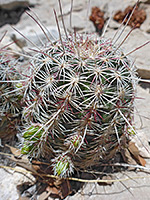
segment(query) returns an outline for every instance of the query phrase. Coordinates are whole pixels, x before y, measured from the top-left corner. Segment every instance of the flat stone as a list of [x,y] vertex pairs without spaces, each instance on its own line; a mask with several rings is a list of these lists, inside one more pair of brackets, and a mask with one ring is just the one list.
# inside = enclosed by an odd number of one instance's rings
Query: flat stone
[[140,78],[145,79],[150,79],[150,69],[144,69],[138,68],[140,69],[137,69],[138,74]]
[[[48,35],[49,40],[53,41],[52,42],[57,39],[58,39],[58,31],[56,26],[51,26],[45,27],[48,29],[44,31],[47,33],[47,37],[36,25],[32,26],[28,26],[21,30],[21,34],[20,34],[16,31],[14,31],[12,32],[10,37],[15,41],[17,41],[17,45],[21,48],[28,47],[32,48],[31,47],[35,49],[36,46],[41,47],[45,45],[47,44],[45,43],[49,43],[49,42],[47,38]],[[24,37],[21,35],[22,33],[24,36]],[[26,49],[27,51],[27,48]]]
[[143,0],[140,2],[142,2],[146,4],[150,4],[150,0]]
[[[88,183],[73,196],[71,196],[67,199],[72,200],[80,199],[89,200],[96,200],[100,199],[105,200],[129,200],[127,199],[133,200],[137,200],[135,199],[142,200],[149,200],[149,190],[150,180],[146,174],[141,172],[132,172],[130,172],[129,171],[124,173],[124,175],[120,173],[115,173],[113,179],[117,180],[110,186],[108,185],[104,186],[100,186],[96,183],[94,184]],[[138,175],[138,179],[137,179],[133,177],[137,177]],[[120,178],[123,181],[119,181]],[[147,177],[148,178],[143,178],[143,177]]]
[[[19,198],[19,194],[17,190],[17,186],[22,184],[27,183],[30,185],[30,184],[34,184],[35,180],[35,178],[30,174],[25,173],[21,173],[15,172],[11,170],[5,171],[4,169],[0,168],[0,199],[3,200],[18,200]],[[17,169],[21,170],[25,170],[24,169],[20,167],[16,167],[16,171]]]
[[20,52],[21,51],[20,47],[14,42],[13,44],[13,40],[10,38],[9,34],[8,36],[6,35],[3,39],[0,44],[1,47],[7,46],[8,51],[9,50],[12,50],[16,52]]
[[0,7],[1,9],[12,10],[17,8],[18,7],[25,7],[29,6],[29,0],[1,0],[0,3]]
[[149,132],[150,128],[150,95],[150,86],[149,84],[141,83],[141,86],[137,86],[137,93],[135,101],[135,104],[134,125],[136,128],[137,132],[144,132],[147,138],[147,141],[150,141],[150,136]]
[[[133,61],[135,61],[135,66],[136,64],[137,69],[140,73],[141,78],[150,78],[150,58],[149,54],[150,50],[150,44],[148,44],[142,47],[146,42],[150,41],[150,34],[147,34],[139,29],[136,29],[132,31],[132,32],[128,37],[125,42],[121,45],[122,51],[126,54],[130,53],[128,52],[132,52],[128,57]],[[131,28],[127,26],[126,28],[119,39],[117,41],[115,45],[116,45],[116,47],[120,44],[131,30]],[[105,35],[106,37],[111,38],[115,35],[116,31],[117,30],[109,29],[108,30]],[[119,34],[121,32],[118,32],[118,36]],[[136,50],[133,52],[131,51]],[[141,47],[141,48],[138,47],[142,46]],[[116,37],[117,39],[117,36]]]
[[137,135],[133,137],[132,142],[134,142],[138,149],[140,154],[143,158],[150,158],[150,146],[148,142],[149,142],[148,139],[148,138],[145,133],[144,130],[145,129],[139,129],[141,130],[137,130]]
[[150,29],[150,13],[149,15],[150,11],[150,6],[145,4],[143,6],[142,4],[142,9],[143,7],[146,12],[147,16],[146,15],[146,20],[144,22],[141,26],[141,28],[140,26],[141,30],[147,33],[149,33]]

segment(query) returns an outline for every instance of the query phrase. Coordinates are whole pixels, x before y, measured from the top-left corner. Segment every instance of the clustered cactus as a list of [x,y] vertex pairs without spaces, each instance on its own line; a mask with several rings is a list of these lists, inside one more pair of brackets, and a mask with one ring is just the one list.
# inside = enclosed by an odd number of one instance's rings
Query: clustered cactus
[[[23,76],[19,77],[18,73],[1,62],[1,71],[5,72],[5,68],[9,71],[6,78],[1,75],[1,92],[3,96],[0,101],[5,104],[4,111],[16,114],[21,112],[21,119],[24,128],[21,135],[24,139],[21,150],[22,154],[27,154],[30,158],[39,159],[43,157],[48,160],[53,168],[54,174],[63,177],[68,176],[73,172],[75,168],[83,169],[108,160],[112,151],[119,149],[121,143],[130,133],[134,131],[132,127],[135,92],[136,80],[136,74],[134,66],[126,55],[122,51],[119,47],[114,46],[113,41],[96,35],[72,33],[66,37],[62,37],[53,43],[49,43],[44,50],[36,51],[35,55],[29,60],[28,69],[29,76]],[[17,104],[14,111],[12,110],[14,103]],[[18,105],[24,105],[21,111]]]
[[[17,61],[14,57],[6,53],[4,49],[3,49],[1,54],[0,52],[0,137],[2,138],[6,138],[13,137],[16,133],[16,128],[20,123],[20,115],[22,104],[22,94],[20,89],[20,85],[21,75],[16,69]],[[18,92],[19,89],[19,93]]]

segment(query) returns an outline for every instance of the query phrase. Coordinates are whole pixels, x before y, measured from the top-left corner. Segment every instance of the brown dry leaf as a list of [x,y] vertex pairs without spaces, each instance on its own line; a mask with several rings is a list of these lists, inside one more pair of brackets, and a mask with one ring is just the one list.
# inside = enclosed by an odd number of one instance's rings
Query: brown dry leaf
[[89,18],[94,24],[96,28],[96,29],[99,33],[99,30],[101,32],[104,26],[105,21],[104,18],[104,12],[103,12],[97,7],[93,7],[92,10],[92,12]]
[[[61,178],[55,179],[56,178],[47,177],[44,175],[49,175],[53,174],[52,172],[52,168],[50,164],[49,163],[45,163],[38,161],[34,160],[32,163],[32,167],[37,171],[38,175],[39,173],[42,177],[42,182],[44,182],[48,184],[48,186],[46,190],[54,197],[60,198],[63,199],[70,194],[70,185],[69,181]],[[40,195],[44,195],[41,197],[46,197],[47,193],[44,192]]]
[[49,166],[51,164],[43,162],[36,160],[32,160],[33,165],[34,164],[41,165],[45,165]]
[[60,187],[60,186],[64,180],[60,178],[59,178],[55,180],[54,184],[56,187]]
[[135,143],[131,142],[129,142],[128,147],[128,149],[132,155],[136,158],[138,158],[139,154],[139,150],[138,149],[135,145]]
[[42,179],[42,183],[44,180],[44,182],[49,184],[49,185],[53,186],[54,184],[55,179],[50,177],[47,177],[47,175],[51,175],[52,173],[52,167],[51,169],[50,164],[41,162],[39,161],[33,160],[32,162],[32,166],[35,171],[37,172],[38,176],[40,176]]
[[59,178],[61,179],[57,179],[54,181],[54,185],[59,191],[59,195],[61,199],[63,199],[69,195],[70,193],[70,184],[68,180],[63,179]]
[[9,159],[15,162],[17,166],[19,166],[33,173],[33,174],[37,174],[36,170],[32,167],[32,165],[27,158],[23,156],[23,157],[18,158],[16,157],[12,154],[11,153],[8,157],[8,159]]
[[48,198],[51,193],[51,191],[47,192],[48,191],[44,191],[39,197],[38,200],[44,200]]
[[125,160],[128,164],[135,165],[138,163],[134,160],[136,159],[133,159],[129,150],[128,149],[124,149],[124,153],[123,151],[124,155],[124,156],[126,160]]
[[145,167],[146,163],[145,159],[143,158],[139,155],[138,158],[139,163],[143,166]]
[[118,149],[118,146],[116,147],[112,150],[110,152],[108,156],[107,155],[107,159],[112,159],[116,153]]
[[7,143],[5,146],[9,147],[10,150],[12,154],[16,157],[21,156],[21,150],[18,149],[8,145]]
[[38,200],[44,200],[48,198],[50,196],[52,196],[53,198],[57,198],[61,199],[59,198],[63,199],[62,198],[60,194],[60,190],[55,187],[46,186],[48,187],[45,189],[45,190],[40,196]]
[[33,167],[29,160],[25,157],[24,156],[20,158],[16,158],[12,155],[13,156],[9,157],[8,158],[16,163],[16,165],[21,167],[33,173],[33,175],[37,175],[39,176],[41,175],[37,173],[37,172]]
[[26,156],[18,157],[19,154],[19,156],[21,155],[19,151],[21,151],[17,149],[8,145],[5,145],[10,148],[10,149],[13,154],[10,154],[8,158],[16,163],[16,165],[18,165],[30,171],[35,173],[36,171],[32,168],[32,164],[30,162],[27,158]]
[[145,166],[146,165],[146,161],[141,157],[138,149],[135,144],[136,143],[130,142],[129,143],[128,148],[130,152],[134,157],[136,159],[137,163],[143,165],[141,166]]
[[39,173],[46,174],[52,174],[52,169],[50,165],[50,163],[46,163],[35,160],[32,160],[32,165],[35,170]]
[[32,164],[32,166],[38,173],[40,170],[40,166],[38,165]]
[[55,187],[51,187],[49,185],[46,189],[46,191],[52,193],[50,194],[54,194],[58,195],[59,194],[59,190]]
[[61,195],[62,200],[63,199],[68,196],[71,192],[70,183],[68,180],[66,180],[62,182],[61,187],[61,194],[60,192]]
[[26,197],[19,197],[19,199],[17,200],[30,200],[30,198]]

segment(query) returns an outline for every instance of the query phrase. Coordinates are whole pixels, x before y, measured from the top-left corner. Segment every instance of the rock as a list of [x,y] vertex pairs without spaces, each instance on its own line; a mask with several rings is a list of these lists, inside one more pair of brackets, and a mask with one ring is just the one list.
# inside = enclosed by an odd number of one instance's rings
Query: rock
[[150,33],[150,29],[149,27],[146,31],[149,35]]
[[137,72],[140,78],[145,79],[150,79],[150,68],[149,70],[147,69],[143,69],[139,68],[138,70],[137,68]]
[[141,26],[141,30],[147,33],[150,33],[150,13],[149,15],[150,11],[150,6],[146,5],[143,5],[143,7],[145,10],[147,14],[146,20],[144,22]]
[[109,24],[109,28],[112,29],[114,29],[115,30],[119,28],[120,24],[112,19],[111,20]]
[[[29,198],[29,196],[33,196],[36,192],[37,188],[35,183],[34,185],[33,185],[23,192],[21,195],[22,199],[24,196],[24,198],[28,196]],[[21,190],[21,189],[20,188],[20,190]]]
[[[83,10],[84,8],[85,10],[84,5],[82,2],[79,3],[75,1],[73,5],[72,11],[75,12],[79,12]],[[64,16],[69,15],[70,15],[71,6],[68,4],[66,4],[63,8],[63,14]],[[60,15],[59,16],[60,18]]]
[[137,130],[137,135],[133,137],[132,142],[136,143],[135,144],[138,148],[140,155],[145,158],[150,158],[150,146],[148,142],[148,139],[144,131],[145,130],[139,129],[141,130]]
[[19,21],[21,17],[25,10],[27,10],[29,6],[35,5],[32,3],[33,4],[28,3],[30,2],[26,0],[22,1],[24,0],[8,0],[4,1],[6,0],[1,0],[0,3],[0,27],[4,26],[6,24],[17,24]]
[[149,135],[150,127],[150,109],[149,111],[150,105],[150,97],[149,88],[146,88],[146,86],[144,90],[144,84],[141,84],[141,86],[137,86],[137,94],[135,100],[135,108],[136,108],[134,112],[134,125],[137,131],[137,133],[143,132],[146,136],[147,137],[147,141],[150,141],[150,133]]
[[[37,46],[39,47],[42,46],[48,42],[48,41],[46,37],[42,31],[36,25],[34,26],[28,26],[24,28],[26,29],[21,30],[21,34],[20,34],[15,31],[11,33],[11,37],[14,41],[18,41],[15,43],[21,48],[23,48],[27,46],[31,48],[31,47],[34,48]],[[47,29],[48,31],[45,30],[50,40],[53,41],[58,38],[58,31],[56,27],[54,26],[48,26]],[[24,37],[21,35],[22,33],[24,36]],[[34,47],[33,43],[34,44],[36,45]],[[26,39],[27,37],[27,41]]]
[[[149,54],[150,50],[150,44],[148,44],[142,47],[146,42],[150,41],[150,35],[145,33],[139,29],[136,29],[132,31],[132,32],[121,46],[121,47],[126,55],[127,54],[130,52],[132,52],[129,56],[133,62],[134,60],[136,65],[137,69],[144,70],[146,70],[150,72],[150,58]],[[116,46],[120,44],[127,35],[131,29],[131,28],[127,26],[126,28],[119,39],[115,44]],[[116,32],[116,30],[108,29],[107,33],[105,34],[107,38],[112,38],[113,36]],[[118,35],[121,33],[119,32],[117,35]],[[137,48],[140,47],[141,45],[141,48]],[[136,50],[133,52],[131,51]]]
[[16,9],[18,7],[28,7],[29,5],[29,0],[1,0],[0,3],[0,7],[1,9],[12,10]]
[[143,0],[140,2],[142,2],[146,4],[150,4],[150,0]]
[[[0,199],[3,200],[18,200],[19,198],[19,194],[17,190],[17,186],[26,183],[28,183],[28,185],[31,185],[35,183],[35,178],[30,174],[25,173],[21,173],[15,172],[11,170],[5,171],[5,170],[0,168],[0,175],[1,173],[0,180]],[[24,170],[23,168],[19,167],[15,167],[15,169]]]
[[13,41],[10,37],[6,35],[3,39],[0,44],[1,47],[7,46],[7,49],[10,50],[17,52],[20,52],[21,49],[20,48],[17,44],[17,43],[14,42],[13,44]]

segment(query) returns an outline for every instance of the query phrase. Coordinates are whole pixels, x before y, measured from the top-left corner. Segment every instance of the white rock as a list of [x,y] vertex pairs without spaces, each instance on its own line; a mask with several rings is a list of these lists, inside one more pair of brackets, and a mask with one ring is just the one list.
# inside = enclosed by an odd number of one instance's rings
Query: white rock
[[150,133],[149,135],[150,127],[150,96],[149,89],[143,89],[142,87],[138,86],[137,89],[137,98],[135,100],[135,106],[136,108],[134,112],[134,125],[137,131],[140,135],[143,133],[146,135],[144,136],[148,139],[143,139],[147,142],[148,141],[150,141]]
[[[19,198],[19,194],[18,194],[16,186],[19,185],[24,184],[22,183],[34,184],[35,180],[35,178],[30,174],[25,173],[25,174],[12,171],[13,170],[9,170],[7,171],[1,168],[0,169],[0,200],[18,200]],[[24,169],[20,167],[16,167],[15,169],[24,170]]]
[[148,142],[148,139],[144,131],[144,128],[143,130],[141,129],[142,130],[137,130],[137,135],[135,136],[134,137],[132,140],[138,148],[140,155],[145,158],[150,158],[150,146]]
[[16,52],[19,52],[21,50],[20,47],[14,42],[13,44],[13,41],[10,37],[6,35],[3,39],[0,44],[1,48],[2,47],[8,46],[7,47],[8,50],[12,50]]
[[141,2],[148,4],[150,4],[150,0],[141,0]]
[[150,13],[149,15],[150,11],[150,6],[148,5],[144,5],[142,6],[146,12],[146,15],[147,13],[146,19],[141,26],[140,29],[145,32],[148,33],[150,32]]
[[0,0],[0,8],[3,9],[12,10],[18,7],[25,7],[29,6],[29,0]]
[[[20,34],[14,31],[11,35],[11,38],[18,41],[22,47],[22,48],[26,46],[34,48],[36,47],[32,44],[34,44],[39,47],[42,46],[48,42],[47,38],[41,30],[36,25],[34,26],[28,26],[24,28],[26,29],[21,30],[21,32],[24,36],[24,37]],[[52,41],[53,41],[58,38],[58,31],[56,27],[57,26],[48,26],[46,31],[45,29],[45,31],[48,36],[48,38]],[[26,39],[27,37],[27,41]]]

